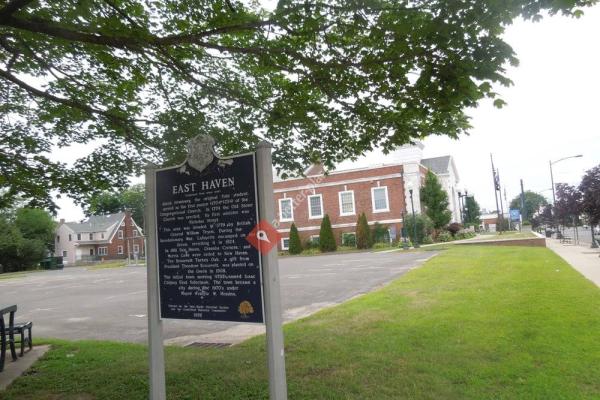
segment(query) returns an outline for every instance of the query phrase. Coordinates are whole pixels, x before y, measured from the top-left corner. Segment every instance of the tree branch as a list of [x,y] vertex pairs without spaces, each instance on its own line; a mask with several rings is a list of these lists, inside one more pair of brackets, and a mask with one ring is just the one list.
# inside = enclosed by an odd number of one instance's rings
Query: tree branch
[[19,10],[25,7],[34,0],[13,0],[4,6],[0,11],[0,23],[7,18]]

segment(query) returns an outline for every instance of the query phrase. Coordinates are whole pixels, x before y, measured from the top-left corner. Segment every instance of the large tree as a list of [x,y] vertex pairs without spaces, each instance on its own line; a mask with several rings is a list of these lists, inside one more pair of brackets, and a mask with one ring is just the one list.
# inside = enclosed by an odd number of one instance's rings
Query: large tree
[[425,209],[425,214],[432,220],[434,229],[439,230],[446,227],[451,220],[452,216],[451,212],[448,210],[449,204],[447,192],[442,187],[435,174],[430,171],[426,173],[424,185],[420,189],[420,196],[421,202]]
[[553,208],[554,215],[562,225],[568,225],[575,221],[577,223],[582,210],[581,205],[582,195],[577,187],[563,183],[556,183],[556,201]]
[[[497,106],[504,104],[492,88],[492,84],[511,85],[505,67],[518,64],[513,50],[501,39],[505,28],[516,18],[539,19],[542,13],[580,15],[581,9],[597,0],[570,0],[566,1],[516,0],[512,1],[472,0],[449,2],[444,0],[414,1],[280,0],[272,10],[263,9],[259,2],[228,0],[199,1],[73,0],[56,1],[0,0],[0,115],[2,134],[0,141],[0,199],[5,206],[20,194],[34,203],[54,207],[50,192],[58,190],[80,200],[88,194],[127,186],[127,176],[139,173],[145,162],[170,163],[182,161],[187,139],[200,133],[215,135],[224,154],[252,148],[262,137],[274,142],[274,162],[283,171],[300,171],[306,163],[319,159],[327,166],[379,146],[385,150],[433,134],[444,134],[455,138],[470,128],[466,110],[483,98],[493,98]],[[73,165],[49,157],[54,146],[65,147],[74,143],[89,144],[94,151],[81,155]]]
[[600,165],[599,165],[587,171],[583,177],[579,187],[582,194],[581,209],[589,217],[590,224],[595,225],[600,225]]
[[144,217],[145,199],[145,184],[137,184],[131,186],[126,189],[117,192],[111,191],[106,191],[93,195],[86,204],[85,209],[86,216],[92,215],[113,213],[130,210],[133,218],[136,223],[143,228],[145,221]]
[[464,225],[474,225],[479,226],[481,222],[480,220],[481,212],[480,207],[478,203],[473,196],[467,196],[465,204],[465,218]]
[[532,191],[524,191],[524,201],[525,205],[524,210],[521,206],[521,196],[519,195],[517,196],[511,201],[510,206],[511,209],[519,209],[524,219],[531,219],[536,212],[542,207],[546,205],[547,201],[544,196]]

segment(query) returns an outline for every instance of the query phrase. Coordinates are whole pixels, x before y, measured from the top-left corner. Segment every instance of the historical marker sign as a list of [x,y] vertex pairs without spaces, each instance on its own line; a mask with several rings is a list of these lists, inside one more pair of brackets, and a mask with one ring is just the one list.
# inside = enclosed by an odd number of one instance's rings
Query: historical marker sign
[[255,153],[227,159],[219,159],[205,154],[203,159],[188,160],[183,166],[156,171],[156,228],[159,282],[160,314],[163,319],[190,319],[260,323],[264,322],[261,276],[261,258],[258,250],[246,239],[259,223],[258,208]]

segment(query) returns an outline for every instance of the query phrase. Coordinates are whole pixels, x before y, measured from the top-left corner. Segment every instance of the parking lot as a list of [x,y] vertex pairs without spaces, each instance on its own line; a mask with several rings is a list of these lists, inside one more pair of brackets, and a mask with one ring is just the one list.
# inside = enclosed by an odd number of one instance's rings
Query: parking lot
[[[18,304],[17,320],[31,320],[34,324],[33,337],[73,339],[102,339],[135,342],[145,342],[147,338],[146,270],[144,266],[105,269],[89,269],[85,267],[72,267],[61,270],[38,272],[15,278],[0,280],[0,305]],[[306,257],[289,257],[280,259],[281,288],[285,320],[288,321],[308,315],[322,308],[342,302],[355,296],[372,290],[407,272],[435,254],[431,252],[404,253],[396,251],[373,253],[353,253]],[[260,331],[263,327],[254,325],[250,327],[231,323],[200,321],[181,321],[165,320],[164,325],[164,336],[168,343],[184,343],[198,337],[213,341],[235,342]]]

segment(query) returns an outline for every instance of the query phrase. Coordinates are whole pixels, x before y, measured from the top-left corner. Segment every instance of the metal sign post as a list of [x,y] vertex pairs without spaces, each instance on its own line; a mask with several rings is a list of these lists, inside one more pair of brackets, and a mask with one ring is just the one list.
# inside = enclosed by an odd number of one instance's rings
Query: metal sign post
[[[262,254],[263,279],[265,303],[266,331],[268,365],[269,371],[269,391],[271,400],[287,400],[287,390],[285,364],[284,343],[282,328],[282,313],[277,251],[271,251]],[[271,144],[262,140],[257,146],[257,169],[259,204],[259,213],[261,220],[274,221],[273,178],[272,173]]]
[[156,228],[156,206],[155,202],[156,180],[155,167],[150,165],[146,167],[145,179],[146,203],[145,217],[147,242],[146,255],[148,311],[148,334],[149,356],[150,379],[149,392],[149,399],[154,400],[166,400],[165,370],[162,327],[162,322],[159,314],[158,279],[157,247]]

